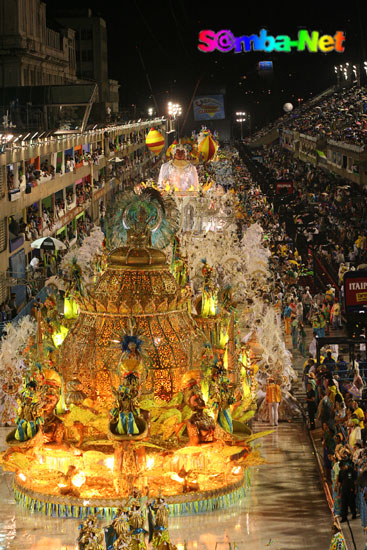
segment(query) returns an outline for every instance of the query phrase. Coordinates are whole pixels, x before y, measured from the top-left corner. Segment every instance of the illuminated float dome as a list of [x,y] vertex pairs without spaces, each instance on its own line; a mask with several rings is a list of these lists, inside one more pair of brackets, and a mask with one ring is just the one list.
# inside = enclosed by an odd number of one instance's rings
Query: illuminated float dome
[[101,398],[111,401],[114,374],[121,350],[111,350],[111,341],[128,329],[128,324],[132,318],[136,330],[144,340],[149,349],[149,358],[146,365],[149,371],[143,392],[154,391],[154,395],[167,399],[179,390],[179,378],[190,368],[197,366],[204,341],[188,312],[188,297],[186,289],[180,289],[171,273],[164,252],[153,248],[130,248],[126,246],[114,250],[109,257],[107,269],[95,286],[86,297],[80,297],[80,316],[74,329],[67,337],[62,348],[61,366],[65,383],[75,378],[82,382],[84,392],[93,400]]

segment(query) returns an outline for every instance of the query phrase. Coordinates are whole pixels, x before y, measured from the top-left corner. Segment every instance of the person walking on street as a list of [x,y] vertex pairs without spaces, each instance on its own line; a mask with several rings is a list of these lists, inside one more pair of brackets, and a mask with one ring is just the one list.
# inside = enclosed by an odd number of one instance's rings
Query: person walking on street
[[314,330],[312,341],[310,342],[309,349],[309,353],[315,360],[317,353],[317,339],[316,341],[317,336],[317,332],[315,331]]
[[272,426],[278,426],[278,414],[279,404],[281,400],[281,390],[279,385],[275,381],[273,377],[269,377],[267,386],[266,391],[266,395],[265,400],[268,405],[269,413],[269,421]]
[[290,335],[291,333],[291,315],[292,311],[289,304],[287,304],[284,310],[283,317],[284,315],[285,331],[286,335]]
[[338,478],[341,496],[342,510],[342,517],[341,522],[347,521],[348,509],[349,507],[352,514],[352,518],[355,519],[356,517],[356,486],[357,474],[350,462],[346,461],[342,463]]
[[[310,424],[310,430],[314,430],[315,428],[315,415],[317,411],[316,394],[316,392],[311,383],[312,382],[308,382],[307,387],[307,392],[306,397],[308,413]],[[311,374],[314,376],[313,372]]]
[[337,298],[335,298],[335,301],[331,309],[331,321],[333,330],[339,329],[342,328],[341,313],[341,308]]
[[303,322],[301,322],[300,324],[299,322],[298,341],[298,347],[300,354],[304,357],[306,357],[306,333]]
[[299,322],[297,318],[297,317],[292,315],[291,318],[292,319],[291,324],[291,325],[292,345],[293,349],[297,349],[298,337],[298,328]]

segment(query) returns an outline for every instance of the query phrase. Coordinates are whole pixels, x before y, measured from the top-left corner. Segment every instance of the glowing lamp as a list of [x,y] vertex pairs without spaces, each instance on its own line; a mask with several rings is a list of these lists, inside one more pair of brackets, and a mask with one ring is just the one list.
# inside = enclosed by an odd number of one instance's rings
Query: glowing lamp
[[67,319],[76,319],[78,316],[78,307],[77,303],[73,298],[69,297],[65,297],[64,302],[64,317]]
[[180,483],[183,483],[184,482],[184,478],[181,477],[177,474],[175,473],[171,475],[171,479]]
[[114,457],[112,456],[113,457],[109,457],[103,461],[107,468],[109,468],[112,472],[114,468]]
[[209,305],[209,309],[208,316],[215,316],[217,312],[217,301],[216,296],[211,296],[208,301]]
[[60,331],[52,334],[52,339],[54,344],[56,348],[60,347],[63,342],[65,338],[68,333],[69,329],[64,326],[61,325],[60,327]]
[[71,479],[71,481],[74,486],[79,488],[85,483],[86,479],[84,472],[81,472],[77,474]]
[[292,103],[288,102],[283,105],[283,110],[286,112],[290,112],[293,110],[293,106]]
[[[221,330],[219,342],[221,348],[224,349],[229,340],[229,336],[228,332],[226,328],[225,328]],[[215,313],[214,314],[215,316]]]
[[165,141],[163,135],[152,127],[152,128],[146,137],[146,144],[148,148],[154,155],[158,155],[162,150],[164,146]]

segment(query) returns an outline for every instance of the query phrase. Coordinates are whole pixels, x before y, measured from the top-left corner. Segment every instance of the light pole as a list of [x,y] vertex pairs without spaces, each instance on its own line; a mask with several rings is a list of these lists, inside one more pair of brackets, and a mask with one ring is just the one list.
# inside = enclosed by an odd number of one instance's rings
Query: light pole
[[236,122],[239,122],[241,126],[240,125],[241,133],[241,142],[243,139],[243,125],[242,125],[246,120],[246,116],[247,116],[246,112],[236,112],[236,117],[240,117],[238,118],[236,118]]
[[180,115],[181,117],[182,112],[182,108],[180,104],[171,102],[169,102],[168,105],[168,111],[169,117],[170,115],[173,121],[177,118],[177,140],[179,137],[179,121],[178,119]]

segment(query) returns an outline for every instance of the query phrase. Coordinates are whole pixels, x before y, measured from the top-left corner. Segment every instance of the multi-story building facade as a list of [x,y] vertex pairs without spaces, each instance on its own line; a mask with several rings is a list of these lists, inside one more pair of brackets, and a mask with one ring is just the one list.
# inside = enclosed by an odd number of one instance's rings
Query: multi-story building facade
[[[166,123],[162,117],[152,120],[93,129],[85,132],[71,135],[54,134],[28,141],[31,135],[2,134],[3,152],[0,157],[0,304],[8,299],[10,292],[16,292],[17,307],[21,306],[26,299],[24,280],[27,267],[35,253],[31,248],[31,241],[43,236],[53,236],[73,243],[78,231],[78,221],[87,217],[98,224],[102,201],[105,207],[119,191],[136,179],[144,179],[149,166],[155,159],[146,147],[145,138],[153,122],[156,129],[164,131]],[[17,285],[14,279],[18,279],[21,284]]]
[[60,25],[56,28],[48,27],[46,21],[46,4],[38,0],[0,0],[0,87],[30,86],[56,84],[69,84],[77,82],[76,67],[75,38],[75,31],[70,28],[65,28]]
[[[38,0],[0,0],[0,87],[13,88],[24,86],[66,85],[70,84],[95,82],[98,86],[98,93],[93,105],[92,118],[97,121],[107,120],[110,114],[117,113],[119,109],[119,85],[117,81],[108,78],[107,47],[107,35],[106,22],[100,17],[92,15],[91,10],[73,10],[72,16],[56,18],[52,20],[46,20],[46,4]],[[14,99],[18,96],[14,91]]]
[[93,15],[90,9],[79,10],[77,8],[72,10],[69,16],[57,17],[57,21],[62,25],[75,30],[75,37],[77,73],[79,78],[86,80],[91,79],[98,83],[99,96],[94,108],[95,110],[99,109],[100,119],[106,115],[106,110],[110,109],[112,113],[117,112],[119,100],[118,91],[118,82],[108,78],[107,39],[107,32],[106,23],[104,19],[98,16]]

